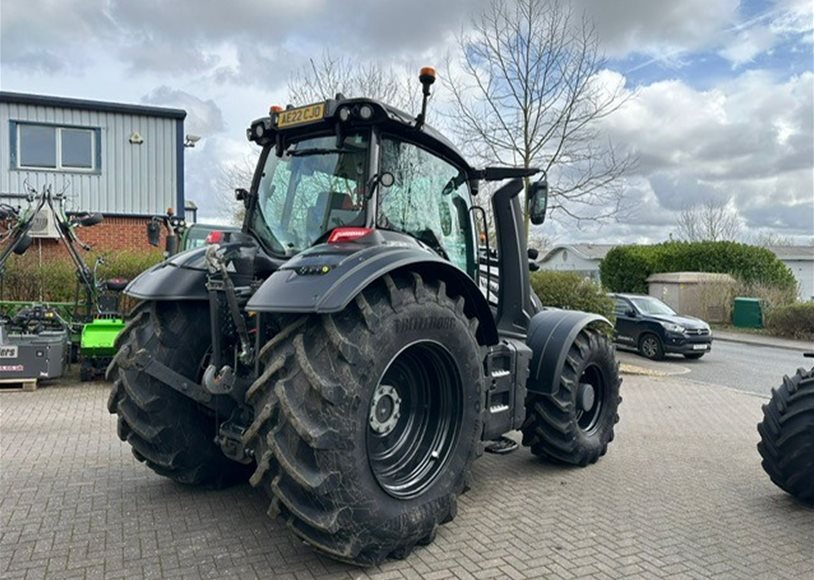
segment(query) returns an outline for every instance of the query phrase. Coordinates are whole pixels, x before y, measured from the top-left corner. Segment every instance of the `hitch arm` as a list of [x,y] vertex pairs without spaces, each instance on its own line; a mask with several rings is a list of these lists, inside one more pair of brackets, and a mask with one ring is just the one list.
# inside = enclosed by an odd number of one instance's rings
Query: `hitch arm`
[[143,372],[190,398],[206,406],[213,408],[212,401],[212,395],[201,385],[179,373],[155,359],[146,349],[140,349],[131,355],[131,346],[124,346],[118,353],[111,364],[115,364],[124,369],[134,368]]

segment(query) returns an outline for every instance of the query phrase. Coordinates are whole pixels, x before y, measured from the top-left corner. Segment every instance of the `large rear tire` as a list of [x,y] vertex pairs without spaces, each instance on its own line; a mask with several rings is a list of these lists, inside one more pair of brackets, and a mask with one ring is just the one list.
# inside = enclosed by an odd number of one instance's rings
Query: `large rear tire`
[[771,401],[762,407],[764,417],[758,428],[761,438],[757,448],[762,458],[762,466],[775,484],[788,493],[805,502],[814,504],[814,368],[808,371],[800,368],[793,377],[784,377],[782,385],[777,389],[773,389]]
[[560,379],[558,391],[553,395],[529,394],[526,400],[527,416],[522,428],[523,444],[530,447],[533,454],[555,462],[583,466],[594,463],[606,453],[608,445],[614,438],[614,426],[619,420],[617,409],[622,400],[619,395],[621,380],[611,338],[595,329],[585,328],[579,333],[570,347]]
[[398,277],[385,276],[363,291],[344,311],[331,315],[306,315],[294,320],[266,344],[259,354],[262,374],[247,392],[247,401],[255,410],[254,420],[244,436],[257,457],[257,469],[250,481],[272,496],[270,514],[280,516],[297,536],[333,558],[360,565],[373,565],[389,557],[404,558],[416,545],[432,542],[438,526],[455,518],[458,495],[468,487],[472,463],[481,450],[483,380],[483,352],[475,337],[477,321],[466,316],[464,298],[448,296],[444,282],[424,281],[417,273]]
[[[250,467],[229,460],[214,442],[218,425],[215,417],[208,410],[137,368],[125,368],[114,358],[107,375],[114,380],[108,403],[109,412],[118,415],[118,436],[131,445],[134,456],[160,475],[184,484],[221,487],[249,478]],[[177,302],[145,302],[138,306],[116,341],[117,350],[128,349],[131,354],[146,348],[155,359],[196,382],[200,379],[210,343],[208,306],[204,303]]]

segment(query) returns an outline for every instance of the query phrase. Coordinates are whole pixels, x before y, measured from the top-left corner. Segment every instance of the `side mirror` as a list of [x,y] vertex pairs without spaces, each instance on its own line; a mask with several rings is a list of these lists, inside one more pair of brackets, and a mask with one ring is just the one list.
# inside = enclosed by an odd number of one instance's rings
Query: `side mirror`
[[528,195],[527,203],[530,220],[533,225],[540,225],[544,223],[546,215],[548,196],[548,186],[545,174],[540,180],[530,185]]
[[637,315],[636,311],[632,309],[628,309],[625,313],[626,316],[633,318],[635,318]]
[[147,234],[148,242],[151,246],[158,247],[160,240],[160,223],[156,220],[151,220],[147,225]]

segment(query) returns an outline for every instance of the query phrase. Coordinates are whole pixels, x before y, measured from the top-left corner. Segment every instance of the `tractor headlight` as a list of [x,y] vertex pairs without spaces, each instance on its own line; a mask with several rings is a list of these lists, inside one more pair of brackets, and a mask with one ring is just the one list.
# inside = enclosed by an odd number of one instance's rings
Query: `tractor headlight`
[[263,124],[264,123],[259,123],[255,126],[254,131],[255,137],[259,139],[263,136],[265,132],[265,128]]
[[351,115],[351,110],[347,107],[342,107],[341,109],[340,107],[338,114],[340,121],[344,122],[348,121]]
[[364,120],[370,120],[374,113],[373,108],[369,105],[362,105],[359,110],[360,117]]

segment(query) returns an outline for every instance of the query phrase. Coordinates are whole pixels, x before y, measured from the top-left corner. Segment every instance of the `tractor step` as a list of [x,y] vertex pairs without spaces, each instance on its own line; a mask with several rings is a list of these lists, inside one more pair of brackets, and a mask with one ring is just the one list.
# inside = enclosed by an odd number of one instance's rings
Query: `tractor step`
[[519,448],[519,444],[514,440],[506,436],[502,436],[497,439],[489,442],[485,446],[484,450],[488,453],[502,455],[511,453]]

